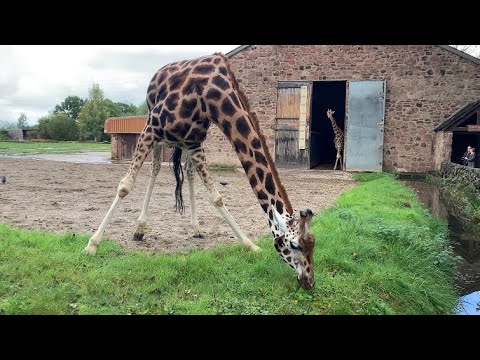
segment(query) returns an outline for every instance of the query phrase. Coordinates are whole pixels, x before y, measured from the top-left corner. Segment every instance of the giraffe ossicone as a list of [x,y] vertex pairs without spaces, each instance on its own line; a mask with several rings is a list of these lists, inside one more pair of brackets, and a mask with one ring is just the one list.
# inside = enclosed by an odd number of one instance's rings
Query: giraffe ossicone
[[243,244],[254,251],[260,249],[243,232],[228,211],[209,172],[202,144],[212,123],[219,127],[234,148],[268,222],[274,239],[274,246],[282,258],[296,273],[300,286],[310,290],[314,285],[313,252],[315,241],[309,230],[313,213],[309,210],[300,213],[300,218],[296,219],[285,189],[281,182],[255,113],[250,110],[247,99],[240,89],[227,58],[222,54],[216,53],[209,56],[167,64],[154,75],[147,89],[148,119],[137,143],[135,152],[126,175],[120,182],[115,199],[96,232],[90,239],[85,249],[86,253],[94,253],[119,203],[131,190],[145,158],[153,151],[150,180],[135,234],[134,239],[143,240],[149,203],[156,177],[160,169],[162,146],[175,146],[174,166],[177,188],[176,192],[177,208],[183,208],[181,189],[183,174],[180,161],[183,150],[187,153],[186,167],[190,196],[191,222],[195,236],[199,236],[199,231],[194,192],[194,174],[196,170],[207,189],[211,203],[221,214]]

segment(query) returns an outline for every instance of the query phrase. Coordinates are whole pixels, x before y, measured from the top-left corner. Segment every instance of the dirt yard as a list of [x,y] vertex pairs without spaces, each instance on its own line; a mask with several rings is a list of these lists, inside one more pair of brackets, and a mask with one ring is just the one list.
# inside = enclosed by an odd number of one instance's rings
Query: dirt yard
[[[67,232],[91,235],[97,228],[115,196],[117,185],[128,169],[128,164],[94,164],[0,157],[0,176],[5,175],[7,180],[5,184],[0,183],[0,222],[19,228],[45,230],[60,234]],[[205,188],[196,176],[196,193],[198,217],[203,238],[194,238],[190,225],[188,183],[185,178],[184,186],[185,214],[181,215],[174,211],[174,193],[175,181],[169,165],[163,164],[153,191],[144,241],[135,243],[132,238],[140,212],[149,177],[149,164],[145,164],[141,170],[134,188],[121,204],[106,231],[105,237],[116,241],[127,249],[143,249],[181,252],[194,248],[208,248],[217,244],[236,243],[233,231],[209,202]],[[300,210],[310,208],[316,213],[331,205],[340,194],[354,186],[354,182],[349,175],[336,171],[313,171],[283,170],[280,175],[296,213]],[[246,234],[252,239],[269,232],[268,224],[244,173],[239,170],[220,171],[212,171],[215,182],[227,208]],[[219,183],[226,182],[226,186]]]

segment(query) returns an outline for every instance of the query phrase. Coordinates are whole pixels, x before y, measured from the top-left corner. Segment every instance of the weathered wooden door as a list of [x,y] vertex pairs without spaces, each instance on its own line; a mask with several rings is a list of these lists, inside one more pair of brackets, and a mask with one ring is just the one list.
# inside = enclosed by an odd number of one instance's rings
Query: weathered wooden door
[[369,80],[365,81],[349,81],[348,111],[348,115],[346,151],[346,171],[366,171],[381,172],[383,163],[384,116],[385,110],[385,81],[379,80]]
[[122,134],[122,140],[123,141],[119,142],[121,147],[121,159],[130,161],[131,160],[135,150],[138,137],[138,135],[136,134]]
[[280,166],[284,165],[293,166],[308,166],[309,162],[308,137],[311,100],[311,82],[298,81],[296,82],[279,82],[277,90],[277,108],[275,128],[275,163]]

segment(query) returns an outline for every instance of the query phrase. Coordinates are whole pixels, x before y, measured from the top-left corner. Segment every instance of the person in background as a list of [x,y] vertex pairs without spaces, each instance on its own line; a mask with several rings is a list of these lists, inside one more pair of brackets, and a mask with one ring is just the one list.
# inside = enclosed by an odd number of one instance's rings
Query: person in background
[[467,146],[467,149],[461,158],[462,162],[464,166],[468,166],[468,162],[467,158],[469,155],[470,154],[471,146]]
[[467,162],[468,160],[467,166],[471,167],[475,167],[475,163],[476,157],[475,148],[471,148],[470,151],[469,155],[467,157]]

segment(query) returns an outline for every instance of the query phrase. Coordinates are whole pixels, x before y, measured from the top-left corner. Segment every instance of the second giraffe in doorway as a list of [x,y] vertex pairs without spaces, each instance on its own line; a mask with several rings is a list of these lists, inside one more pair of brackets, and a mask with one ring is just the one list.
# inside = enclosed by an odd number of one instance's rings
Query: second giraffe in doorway
[[335,171],[338,163],[340,159],[340,167],[343,172],[343,163],[341,153],[342,153],[344,136],[343,132],[338,126],[333,116],[333,115],[335,111],[328,109],[327,114],[327,116],[331,122],[334,133],[334,141],[335,147],[337,151],[335,164],[334,169]]

